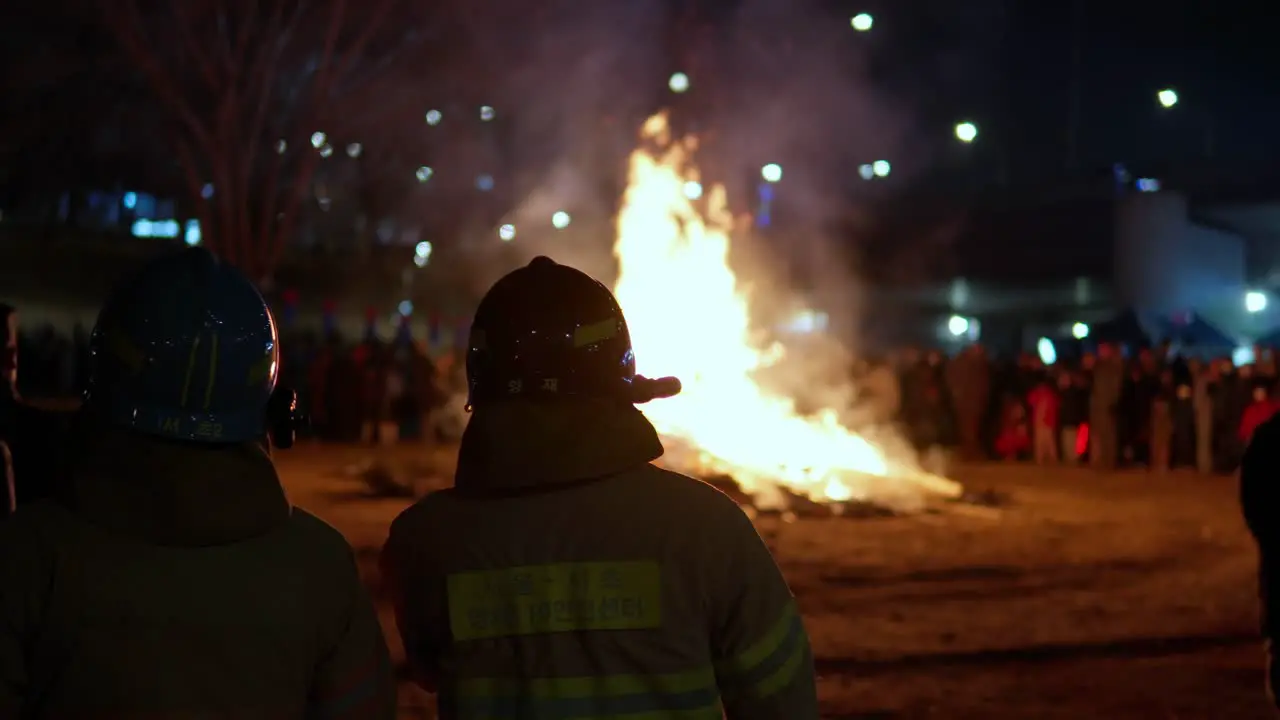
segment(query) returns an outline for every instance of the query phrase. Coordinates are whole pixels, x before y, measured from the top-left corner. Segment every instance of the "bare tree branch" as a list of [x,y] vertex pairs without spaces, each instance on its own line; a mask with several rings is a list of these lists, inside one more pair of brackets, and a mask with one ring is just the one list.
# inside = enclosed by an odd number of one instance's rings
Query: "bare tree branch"
[[[254,36],[254,31],[260,10],[257,0],[250,0],[248,11],[242,14],[241,21],[234,47],[230,54],[230,67],[235,68],[243,67],[251,41]],[[278,19],[283,13],[284,0],[276,0],[275,9],[271,16]],[[276,28],[275,24],[269,24],[265,38],[275,37],[272,33]]]
[[142,29],[141,13],[136,0],[122,0],[116,4],[98,4],[104,24],[112,33],[124,51],[128,54],[147,77],[159,98],[200,144],[208,144],[211,139],[206,125],[200,121],[190,103],[183,98],[171,73],[167,71],[154,53],[148,50]]
[[[174,143],[191,197],[195,200],[197,208],[197,215],[202,232],[207,232],[214,227],[210,205],[203,191],[203,183],[198,174],[195,155],[189,143],[185,139],[178,137]],[[224,259],[231,264],[236,264],[236,257],[224,254]]]
[[[404,33],[409,41],[385,51],[368,52],[372,41],[384,33],[398,0],[329,0],[321,4],[304,0],[184,0],[172,5],[156,2],[156,12],[143,12],[139,0],[120,0],[99,8],[102,22],[178,128],[173,140],[185,183],[195,203],[208,244],[258,280],[271,275],[296,228],[322,156],[306,143],[314,131],[331,129],[335,104],[342,94],[376,85],[375,79],[402,62],[420,41],[412,31]],[[203,197],[206,182],[213,182],[214,197]]]
[[175,14],[177,29],[177,34],[187,52],[191,57],[199,73],[203,78],[209,91],[216,94],[222,89],[222,80],[207,50],[201,44],[195,35],[193,27],[195,23],[192,14],[191,0],[184,0],[171,4]]
[[266,37],[277,38],[275,42],[263,44],[266,49],[259,62],[252,63],[256,67],[261,68],[261,72],[252,75],[245,92],[250,101],[253,112],[247,129],[249,133],[247,158],[256,157],[259,144],[266,129],[266,118],[270,106],[271,92],[275,84],[277,70],[299,16],[295,13],[286,25],[283,18],[284,0],[276,0],[275,8],[266,26]]
[[[314,95],[317,106],[311,122],[325,121],[327,106],[335,80],[334,67],[334,55],[339,31],[345,19],[347,0],[336,0],[334,6],[317,76]],[[268,265],[273,267],[278,263],[286,242],[292,233],[300,205],[308,190],[319,156],[315,153],[305,153],[302,158],[298,176],[300,181],[286,197],[286,203],[281,222],[270,245]],[[355,59],[360,57],[370,40],[375,36],[391,10],[396,0],[380,0],[370,20],[349,47],[342,65],[343,75],[349,73]]]

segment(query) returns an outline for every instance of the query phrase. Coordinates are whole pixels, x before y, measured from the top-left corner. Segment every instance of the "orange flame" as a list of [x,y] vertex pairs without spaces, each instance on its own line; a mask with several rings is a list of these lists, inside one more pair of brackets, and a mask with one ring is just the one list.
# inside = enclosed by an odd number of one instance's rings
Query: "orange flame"
[[[712,187],[699,209],[685,194],[686,183],[699,179],[690,161],[694,140],[671,141],[665,114],[648,119],[640,133],[645,144],[631,155],[629,184],[618,219],[615,252],[621,266],[615,293],[626,314],[643,373],[677,376],[684,385],[681,395],[642,406],[647,417],[678,450],[670,456],[698,471],[729,474],[763,507],[787,504],[780,487],[820,502],[875,501],[898,507],[918,506],[931,496],[956,497],[962,491],[957,483],[922,470],[911,453],[894,458],[866,438],[842,426],[833,408],[806,417],[797,413],[793,399],[769,394],[752,379],[755,371],[768,363],[771,356],[751,343],[749,305],[728,262],[732,222],[723,187]],[[695,455],[680,460],[678,449],[683,447]]]

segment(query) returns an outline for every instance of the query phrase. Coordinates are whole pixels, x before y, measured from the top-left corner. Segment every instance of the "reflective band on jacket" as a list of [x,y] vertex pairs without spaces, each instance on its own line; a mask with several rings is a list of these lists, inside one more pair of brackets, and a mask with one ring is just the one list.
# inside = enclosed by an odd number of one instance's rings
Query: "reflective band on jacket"
[[760,640],[736,656],[716,663],[715,670],[719,687],[727,697],[744,695],[761,698],[770,696],[783,690],[794,680],[804,661],[809,642],[796,603],[790,602],[780,618]]
[[499,679],[471,679],[458,681],[453,688],[458,720],[504,720],[508,718],[619,720],[721,720],[723,715],[713,669],[708,667],[702,670],[670,675],[625,675],[517,680]]

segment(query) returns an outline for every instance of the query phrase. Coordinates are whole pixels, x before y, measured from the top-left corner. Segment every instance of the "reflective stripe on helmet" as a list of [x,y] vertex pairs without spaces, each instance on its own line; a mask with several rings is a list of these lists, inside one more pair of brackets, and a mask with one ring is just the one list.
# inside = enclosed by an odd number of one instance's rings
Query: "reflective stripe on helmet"
[[[212,405],[213,395],[217,377],[219,354],[217,333],[210,333],[209,356],[203,398],[202,409],[207,412]],[[192,339],[178,407],[186,408],[188,404],[191,386],[196,364],[198,350],[201,336],[197,335]]]
[[218,346],[218,337],[217,333],[211,333],[211,339],[210,356],[207,374],[208,374],[204,397],[203,408],[206,412],[210,409],[218,368],[218,361],[219,357]]
[[580,348],[617,336],[619,329],[619,322],[615,317],[610,319],[576,328],[573,338],[573,347]]
[[200,336],[196,335],[191,342],[188,356],[188,360],[181,391],[179,402],[179,407],[185,408],[187,405],[190,387],[195,367],[197,352],[200,342]]

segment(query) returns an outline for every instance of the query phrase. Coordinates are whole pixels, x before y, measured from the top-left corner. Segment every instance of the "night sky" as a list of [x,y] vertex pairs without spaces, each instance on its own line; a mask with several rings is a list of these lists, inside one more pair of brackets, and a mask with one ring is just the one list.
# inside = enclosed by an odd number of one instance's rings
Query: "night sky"
[[[1275,50],[1275,31],[1280,19],[1280,5],[1261,2],[1175,0],[1161,3],[1091,0],[1079,0],[1075,3],[1055,1],[1013,3],[1002,49],[1002,93],[992,106],[1028,166],[1066,162],[1065,142],[1072,73],[1073,44],[1079,44],[1080,156],[1082,166],[1104,166],[1113,160],[1178,168],[1197,167],[1205,161],[1205,133],[1212,132],[1212,164],[1244,173],[1267,172],[1280,147],[1275,129],[1280,126],[1280,67]],[[1177,89],[1182,102],[1171,112],[1161,112],[1153,94],[1165,86]]]
[[[712,139],[706,151],[728,179],[757,177],[761,163],[778,161],[786,167],[790,200],[801,214],[827,214],[850,199],[885,198],[922,189],[936,194],[993,189],[1000,194],[1107,175],[1121,162],[1136,176],[1162,177],[1170,184],[1258,184],[1280,176],[1273,168],[1280,146],[1280,64],[1273,49],[1280,5],[1264,2],[1173,0],[1161,3],[1091,0],[866,0],[634,0],[605,4],[559,0],[534,5],[505,0],[478,1],[434,14],[420,11],[394,26],[415,29],[434,59],[397,71],[396,110],[375,118],[367,143],[395,137],[389,155],[442,154],[460,144],[454,130],[425,131],[421,114],[429,107],[498,106],[499,123],[462,130],[471,135],[491,134],[501,162],[511,167],[581,162],[577,149],[600,141],[596,127],[605,120],[621,129],[615,152],[626,152],[632,122],[663,106],[674,106]],[[59,123],[115,123],[139,113],[69,111],[146,96],[146,87],[129,87],[127,64],[114,59],[85,2],[50,0],[38,7],[5,9],[5,82],[17,90],[2,112],[10,150],[46,146],[60,153],[57,162],[83,175],[94,163],[85,133]],[[867,183],[858,179],[857,166],[878,159],[894,161],[893,182]],[[690,69],[694,89],[677,99],[665,87],[669,73]],[[974,121],[982,134],[972,147],[956,142],[952,126],[961,119]],[[1159,108],[1155,93],[1166,86],[1177,90],[1182,101],[1172,111]],[[848,22],[859,11],[877,18],[871,33],[856,33]],[[113,150],[118,159],[129,150],[127,129]],[[449,177],[449,162],[439,159],[440,183]],[[473,168],[455,173],[467,188]]]

